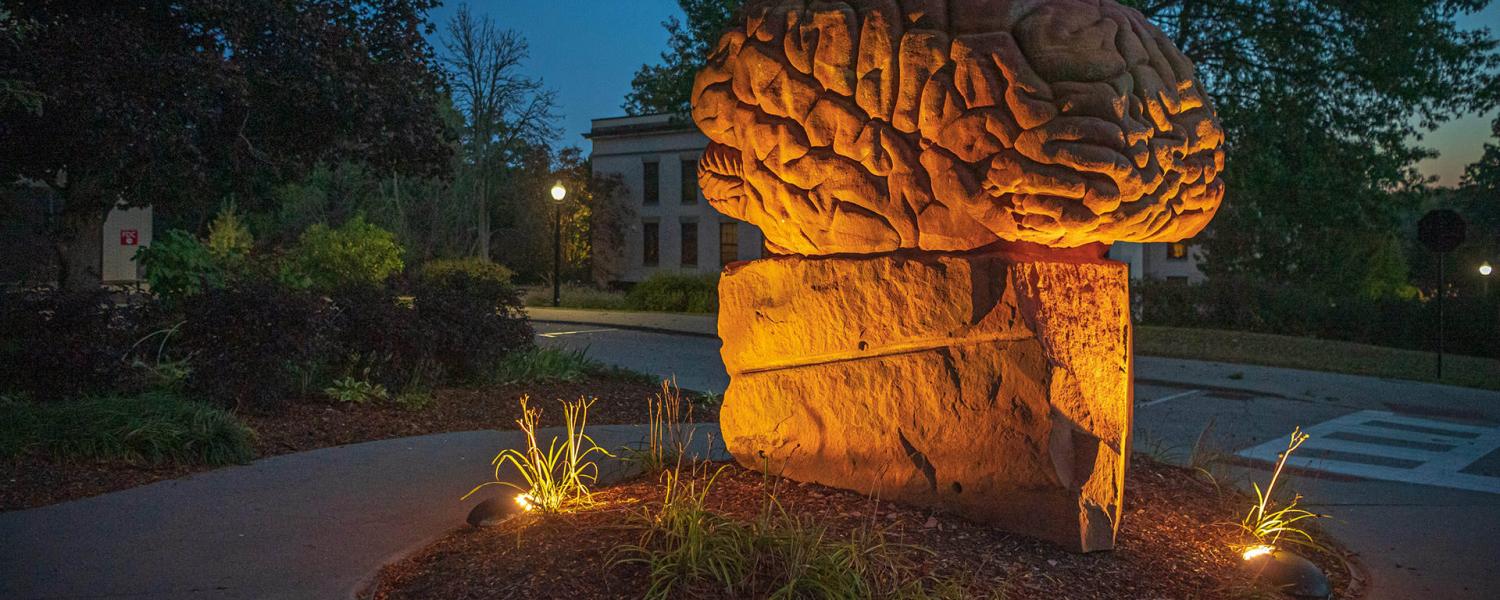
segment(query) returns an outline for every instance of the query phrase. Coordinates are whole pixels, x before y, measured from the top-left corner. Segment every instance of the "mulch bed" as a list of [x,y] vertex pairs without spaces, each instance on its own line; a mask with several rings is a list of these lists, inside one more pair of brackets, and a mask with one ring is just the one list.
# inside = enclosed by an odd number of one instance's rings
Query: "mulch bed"
[[[542,409],[542,426],[561,425],[562,412],[557,400],[574,400],[580,397],[597,397],[588,414],[589,425],[646,423],[648,416],[646,399],[659,392],[659,387],[629,379],[589,377],[573,382],[529,383],[438,390],[434,404],[414,412],[385,403],[333,404],[321,399],[297,403],[283,413],[272,415],[242,415],[244,422],[257,432],[256,447],[258,458],[353,443],[425,434],[490,429],[516,429],[520,396],[530,395],[531,406]],[[40,456],[30,456],[0,461],[0,511],[20,510],[106,493],[217,468],[198,465],[143,466],[121,461],[97,461],[65,460]],[[697,407],[692,417],[698,421],[717,421],[714,408]]]
[[[1238,544],[1245,542],[1237,524],[1251,500],[1237,493],[1222,493],[1190,472],[1137,456],[1128,474],[1126,514],[1113,551],[1082,555],[948,515],[901,507],[849,492],[773,478],[731,465],[717,479],[708,498],[713,511],[747,521],[760,510],[768,492],[773,492],[784,509],[828,527],[829,534],[838,538],[873,524],[892,542],[926,547],[934,553],[911,552],[921,572],[962,581],[968,597],[1063,599],[1178,598],[1274,598],[1280,595],[1258,586],[1239,570]],[[520,514],[491,529],[459,529],[408,558],[386,566],[362,597],[375,599],[640,598],[649,583],[643,566],[610,564],[612,548],[640,542],[640,530],[631,526],[645,506],[660,501],[663,487],[653,478],[641,478],[599,490],[594,507],[561,515]],[[1328,572],[1339,598],[1358,597],[1358,578],[1351,580],[1352,559],[1334,543],[1327,554],[1298,549]],[[700,590],[672,597],[726,597],[717,590]]]

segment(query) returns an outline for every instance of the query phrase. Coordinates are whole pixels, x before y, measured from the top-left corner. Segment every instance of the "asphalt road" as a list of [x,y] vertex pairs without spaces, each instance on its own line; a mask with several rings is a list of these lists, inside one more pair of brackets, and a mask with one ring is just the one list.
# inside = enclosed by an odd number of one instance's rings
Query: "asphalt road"
[[[1294,459],[1300,470],[1285,484],[1303,495],[1306,508],[1329,515],[1323,525],[1360,555],[1371,577],[1369,598],[1374,600],[1424,598],[1465,599],[1495,598],[1500,588],[1500,572],[1493,565],[1500,552],[1500,393],[1371,378],[1146,357],[1137,360],[1135,449],[1175,463],[1189,461],[1194,449],[1240,459],[1213,467],[1220,479],[1248,488],[1250,480],[1264,483],[1270,472],[1249,461],[1273,459],[1295,426],[1314,435]],[[665,377],[676,377],[680,387],[720,394],[728,384],[715,338],[573,324],[535,323],[540,344],[585,349],[594,359]]]

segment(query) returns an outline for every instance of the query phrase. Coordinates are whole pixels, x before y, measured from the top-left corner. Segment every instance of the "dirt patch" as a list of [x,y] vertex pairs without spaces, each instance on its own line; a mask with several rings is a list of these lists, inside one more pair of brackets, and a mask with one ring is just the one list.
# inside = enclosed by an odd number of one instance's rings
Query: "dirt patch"
[[[491,429],[516,429],[515,420],[520,416],[519,397],[529,394],[532,406],[542,409],[542,426],[561,425],[562,412],[557,400],[597,397],[589,412],[589,425],[645,423],[648,418],[647,399],[659,391],[659,387],[628,379],[592,377],[573,382],[513,384],[439,390],[433,404],[415,412],[386,403],[356,404],[333,404],[320,400],[297,403],[280,415],[242,415],[243,420],[257,432],[256,449],[259,458],[347,444],[434,433]],[[88,461],[40,456],[28,456],[0,462],[0,511],[19,510],[97,495],[217,468],[197,465],[138,466],[125,461]],[[717,421],[717,413],[712,407],[694,407],[695,421]]]
[[[752,520],[772,492],[785,510],[827,527],[829,536],[842,540],[856,531],[878,530],[891,542],[930,549],[932,553],[910,550],[919,572],[960,584],[963,597],[1103,599],[1132,598],[1278,598],[1237,570],[1240,560],[1234,546],[1244,541],[1236,523],[1250,500],[1238,494],[1220,492],[1188,471],[1136,457],[1128,475],[1125,517],[1115,550],[1083,555],[954,517],[880,502],[849,492],[772,478],[731,465],[718,477],[708,497],[711,510],[742,520]],[[650,579],[643,566],[610,564],[614,547],[640,542],[639,516],[644,508],[660,501],[663,488],[654,478],[642,478],[600,490],[595,507],[573,513],[550,516],[525,513],[491,529],[460,529],[402,561],[388,565],[362,597],[378,599],[579,598],[641,598]],[[1338,598],[1357,597],[1343,551],[1334,544],[1328,553],[1305,552],[1331,575]],[[726,597],[721,590],[698,590],[673,597]]]

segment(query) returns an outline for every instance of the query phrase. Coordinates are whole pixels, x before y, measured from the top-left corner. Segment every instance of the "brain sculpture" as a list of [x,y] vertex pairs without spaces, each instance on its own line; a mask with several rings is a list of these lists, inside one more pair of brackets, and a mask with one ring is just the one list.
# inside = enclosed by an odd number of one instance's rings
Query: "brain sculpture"
[[1222,197],[1223,133],[1188,60],[1138,13],[1107,0],[852,0],[844,2],[748,0],[743,25],[726,33],[695,81],[692,117],[712,142],[699,164],[703,194],[722,212],[760,226],[772,250],[784,254],[876,253],[905,248],[968,251],[1002,239],[1069,248],[1095,242],[1181,240],[1198,232],[1212,217]]

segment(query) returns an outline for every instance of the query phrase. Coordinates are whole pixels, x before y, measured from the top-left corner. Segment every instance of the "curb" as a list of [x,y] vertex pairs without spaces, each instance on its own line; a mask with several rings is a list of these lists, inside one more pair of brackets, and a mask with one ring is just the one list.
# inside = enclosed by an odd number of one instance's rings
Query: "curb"
[[681,335],[705,338],[718,339],[719,335],[698,331],[643,325],[620,324],[603,322],[529,317],[530,322],[557,324],[582,325],[648,332],[653,333],[673,335]]

